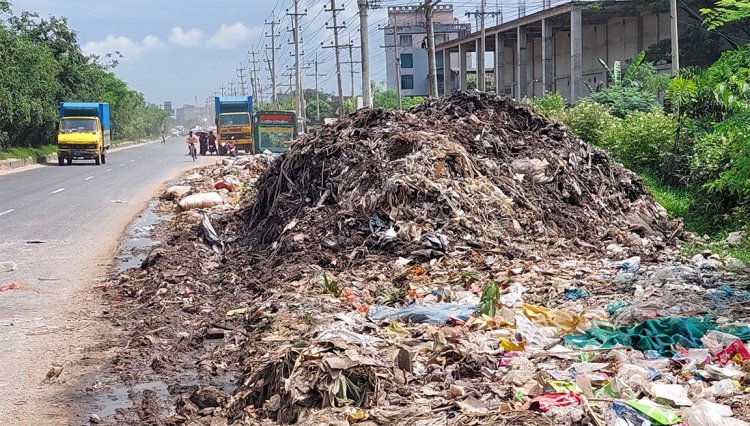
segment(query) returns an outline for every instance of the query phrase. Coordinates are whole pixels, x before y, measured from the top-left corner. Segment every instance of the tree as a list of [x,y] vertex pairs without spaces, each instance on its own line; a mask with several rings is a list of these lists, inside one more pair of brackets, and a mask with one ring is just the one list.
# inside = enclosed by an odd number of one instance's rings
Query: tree
[[[396,91],[387,89],[383,83],[378,83],[373,81],[371,85],[373,98],[373,107],[382,108],[388,110],[398,110],[398,96]],[[423,97],[402,97],[402,108],[407,109],[420,104],[425,101]]]
[[321,99],[320,101],[313,99],[307,102],[306,112],[306,116],[310,119],[317,119],[318,115],[318,106],[320,113],[320,118],[334,117],[334,113],[333,109],[329,103]]
[[718,0],[713,8],[704,8],[700,9],[701,14],[705,17],[704,24],[711,30],[717,29],[723,27],[728,24],[739,22],[750,18],[750,1],[746,0]]

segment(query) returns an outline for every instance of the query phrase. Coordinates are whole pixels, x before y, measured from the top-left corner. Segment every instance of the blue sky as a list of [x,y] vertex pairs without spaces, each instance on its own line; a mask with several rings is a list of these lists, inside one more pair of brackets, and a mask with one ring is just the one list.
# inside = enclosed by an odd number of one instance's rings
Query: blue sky
[[[281,45],[277,58],[278,74],[293,65],[293,46],[289,45],[291,21],[285,14],[286,9],[292,7],[292,0],[11,0],[14,13],[26,10],[38,12],[45,17],[51,15],[68,17],[71,27],[78,31],[79,41],[87,53],[102,54],[119,50],[123,56],[115,72],[135,89],[143,93],[150,102],[160,104],[170,99],[175,107],[193,103],[196,98],[202,103],[223,85],[236,80],[236,68],[243,64],[247,66],[248,50],[261,51],[261,59],[265,59],[266,34],[270,28],[264,24],[275,11]],[[321,89],[334,93],[336,85],[333,49],[320,49],[320,43],[332,41],[332,31],[324,28],[331,14],[323,11],[324,6],[330,6],[330,0],[301,0],[301,9],[307,9],[307,15],[301,19],[305,55],[303,62],[313,60],[316,52],[324,62],[321,66]],[[385,79],[382,31],[378,27],[386,24],[386,6],[417,4],[416,0],[383,0],[381,8],[371,11],[369,23],[371,78],[378,81]],[[347,28],[342,31],[340,42],[345,43],[351,37],[356,46],[359,40],[356,0],[337,0],[337,7],[345,7],[338,20],[346,22]],[[456,17],[468,23],[464,15],[466,9],[474,10],[480,0],[464,0],[443,3],[454,3]],[[262,84],[270,85],[269,73],[264,62],[257,77]],[[344,94],[350,93],[348,71],[343,79]],[[304,87],[314,87],[314,77],[305,77]],[[348,52],[342,51],[342,61],[348,60]],[[355,50],[353,59],[358,60],[359,52]],[[359,76],[354,84],[359,92]],[[279,82],[289,82],[288,77]]]

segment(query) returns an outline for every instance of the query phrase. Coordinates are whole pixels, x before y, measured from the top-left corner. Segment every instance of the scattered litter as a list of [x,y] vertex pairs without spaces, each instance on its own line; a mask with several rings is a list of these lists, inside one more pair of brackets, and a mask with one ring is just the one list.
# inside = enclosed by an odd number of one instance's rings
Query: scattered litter
[[203,208],[210,208],[222,204],[223,200],[219,193],[213,192],[209,192],[207,193],[202,193],[190,195],[180,200],[178,204],[180,210],[184,211]]
[[0,292],[8,291],[12,290],[20,288],[18,287],[20,286],[16,283],[9,283],[11,284],[0,285]]
[[0,272],[11,272],[16,270],[17,266],[15,262],[11,261],[2,261],[4,262],[0,262]]

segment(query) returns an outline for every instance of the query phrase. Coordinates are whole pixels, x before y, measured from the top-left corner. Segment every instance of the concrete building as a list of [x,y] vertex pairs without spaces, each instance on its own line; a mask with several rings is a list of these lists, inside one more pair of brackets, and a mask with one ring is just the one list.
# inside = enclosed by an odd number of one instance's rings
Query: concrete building
[[[670,38],[670,14],[633,13],[626,7],[627,1],[602,8],[590,8],[591,1],[571,1],[486,29],[486,73],[492,75],[499,92],[518,98],[540,96],[546,91],[559,91],[571,104],[589,93],[586,83],[592,87],[606,83],[607,74],[599,62],[599,58],[611,64],[618,59],[624,66],[639,53],[658,41]],[[453,90],[466,89],[471,66],[474,62],[480,35],[478,32],[437,44],[438,74],[443,76],[443,85]],[[668,73],[669,64],[662,69]],[[447,73],[443,70],[449,68],[452,72]]]
[[[401,85],[402,96],[429,96],[428,65],[426,46],[426,29],[424,13],[415,6],[395,6],[388,8],[388,25],[384,30],[384,37],[386,53],[387,88],[396,90],[397,84]],[[469,24],[462,24],[457,22],[453,15],[453,5],[439,5],[435,7],[433,16],[436,45],[468,35],[471,29]],[[438,80],[443,82],[442,71],[438,70]],[[441,57],[438,61],[439,68],[442,69]]]

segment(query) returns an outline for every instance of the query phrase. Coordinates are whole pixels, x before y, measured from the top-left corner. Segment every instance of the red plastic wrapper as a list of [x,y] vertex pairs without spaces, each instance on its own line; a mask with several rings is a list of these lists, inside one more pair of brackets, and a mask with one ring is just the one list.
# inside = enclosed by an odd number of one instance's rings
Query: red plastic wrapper
[[717,358],[722,365],[727,363],[736,356],[738,356],[740,361],[745,361],[750,359],[750,353],[741,340],[737,339],[716,355]]
[[527,403],[524,407],[525,409],[530,410],[545,412],[549,411],[552,407],[562,407],[574,405],[581,405],[580,396],[573,392],[568,392],[566,393],[551,393],[539,395]]

